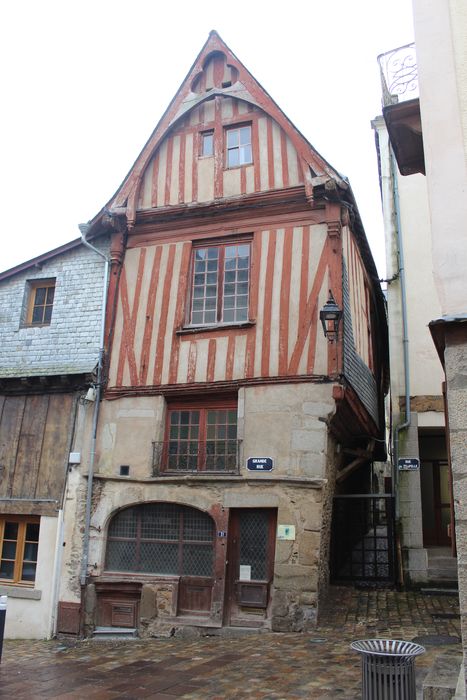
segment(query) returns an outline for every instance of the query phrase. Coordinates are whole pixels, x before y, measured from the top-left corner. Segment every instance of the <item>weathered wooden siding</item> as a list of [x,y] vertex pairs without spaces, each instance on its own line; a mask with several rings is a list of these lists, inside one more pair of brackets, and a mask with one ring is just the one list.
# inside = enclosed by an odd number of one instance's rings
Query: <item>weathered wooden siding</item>
[[343,229],[343,252],[348,274],[350,303],[355,350],[368,367],[372,368],[372,360],[370,344],[370,335],[371,327],[369,291],[364,264],[354,238],[347,228]]
[[[0,499],[51,499],[57,501],[54,507],[57,508],[61,500],[66,474],[75,400],[73,394],[61,394],[49,395],[41,395],[0,397]],[[22,512],[20,501],[10,501],[0,501],[0,512]]]
[[191,241],[157,244],[127,250],[120,285],[108,387],[151,386],[233,380],[245,378],[324,374],[328,371],[328,345],[322,333],[318,332],[319,310],[326,300],[329,287],[329,268],[332,258],[326,224],[262,230],[254,232],[251,245],[250,320],[255,322],[249,327],[203,330],[187,334],[176,334],[186,324],[186,315],[192,246]]
[[[259,109],[244,101],[232,98],[218,96],[193,109],[162,142],[144,172],[138,198],[138,210],[194,202],[206,202],[215,199],[298,185],[304,182],[298,157],[290,139],[274,120]],[[253,164],[227,169],[224,164],[225,152],[224,127],[251,122],[252,130]],[[200,157],[200,134],[208,130],[214,130],[215,152],[213,156]]]

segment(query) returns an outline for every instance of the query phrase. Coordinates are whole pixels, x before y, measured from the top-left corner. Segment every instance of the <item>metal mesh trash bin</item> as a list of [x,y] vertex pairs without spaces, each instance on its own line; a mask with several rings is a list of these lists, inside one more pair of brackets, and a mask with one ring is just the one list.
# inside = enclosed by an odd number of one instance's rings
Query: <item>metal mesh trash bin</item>
[[362,700],[416,700],[415,668],[414,663],[416,656],[425,653],[425,648],[415,643],[399,640],[371,639],[351,642],[351,648],[362,655]]

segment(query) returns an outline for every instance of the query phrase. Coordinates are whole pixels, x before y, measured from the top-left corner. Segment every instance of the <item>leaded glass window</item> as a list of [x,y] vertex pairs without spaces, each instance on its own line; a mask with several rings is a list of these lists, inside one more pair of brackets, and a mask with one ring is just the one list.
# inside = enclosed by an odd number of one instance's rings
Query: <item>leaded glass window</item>
[[190,507],[166,503],[152,503],[128,508],[115,515],[109,526],[105,570],[114,571],[167,575],[212,576],[213,566],[214,538],[215,533],[213,520],[206,513]]

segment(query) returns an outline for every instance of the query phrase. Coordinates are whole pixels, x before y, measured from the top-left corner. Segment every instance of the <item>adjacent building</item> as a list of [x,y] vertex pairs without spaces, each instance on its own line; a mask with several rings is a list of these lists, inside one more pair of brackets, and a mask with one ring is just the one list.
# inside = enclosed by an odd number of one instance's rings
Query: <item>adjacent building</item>
[[397,496],[397,515],[403,584],[417,585],[435,581],[444,585],[457,579],[453,532],[452,504],[445,430],[444,401],[442,389],[443,371],[429,332],[428,323],[442,311],[433,281],[433,253],[426,241],[430,220],[427,186],[423,158],[416,157],[421,135],[420,121],[406,118],[418,97],[417,65],[414,43],[390,51],[379,57],[382,78],[384,114],[373,121],[376,139],[386,243],[387,293],[391,378],[391,401],[389,405],[389,422],[392,429],[394,490]]
[[[420,237],[420,256],[431,256],[433,279],[437,299],[433,305],[429,326],[444,372],[445,379],[447,456],[449,464],[451,512],[449,533],[457,550],[458,575],[464,657],[464,670],[458,686],[458,697],[465,696],[465,673],[467,653],[467,559],[466,502],[467,389],[466,368],[467,340],[467,298],[465,229],[467,217],[467,81],[467,11],[465,3],[455,0],[414,1],[414,21],[417,56],[416,68],[420,95],[405,104],[386,105],[384,114],[389,136],[400,172],[407,175],[414,172],[425,172],[429,218]],[[432,293],[425,287],[421,287],[419,296]]]
[[[170,634],[186,624],[193,627],[251,626],[283,631],[302,630],[315,623],[319,599],[328,582],[334,493],[371,493],[374,485],[373,461],[386,459],[383,400],[387,387],[387,332],[384,297],[349,183],[321,157],[214,31],[118,191],[83,231],[95,240],[111,236],[112,261],[106,317],[106,385],[99,411],[95,448],[86,451],[68,483],[58,631],[136,629],[141,635]],[[385,542],[390,496],[362,522]],[[363,574],[379,579],[389,576],[388,546],[365,563]],[[345,556],[360,545],[355,533]],[[348,565],[337,558],[336,578]],[[90,492],[90,508],[84,508],[84,491]]]
[[[85,396],[94,383],[98,352],[103,289],[103,265],[98,256],[77,240],[0,274],[0,592],[8,597],[5,635],[9,637],[30,638],[51,637],[55,631],[64,524],[63,517],[65,492],[69,470],[73,470],[80,459],[82,427],[89,412]],[[98,244],[105,249],[105,237]]]

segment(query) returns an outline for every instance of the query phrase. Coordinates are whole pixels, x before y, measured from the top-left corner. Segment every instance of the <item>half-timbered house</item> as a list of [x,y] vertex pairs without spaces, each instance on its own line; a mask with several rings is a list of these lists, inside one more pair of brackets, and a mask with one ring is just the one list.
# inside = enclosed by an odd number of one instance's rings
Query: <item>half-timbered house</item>
[[[82,465],[82,478],[94,481],[88,540],[82,541],[82,527],[75,528],[65,562],[60,605],[78,605],[83,595],[84,631],[113,627],[138,629],[141,634],[159,634],[186,625],[213,628],[224,626],[266,626],[275,630],[302,630],[315,621],[319,596],[328,579],[331,516],[337,469],[353,483],[368,490],[370,461],[382,456],[386,344],[384,304],[376,272],[349,183],[320,156],[214,31],[117,193],[87,226],[88,236],[111,232],[114,252],[107,313],[108,377],[99,417],[94,469]],[[320,322],[320,312],[329,300],[342,316],[336,333]],[[76,509],[76,523],[83,525],[82,501],[70,497],[67,507]],[[78,572],[81,560],[85,568],[81,581]]]

